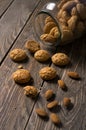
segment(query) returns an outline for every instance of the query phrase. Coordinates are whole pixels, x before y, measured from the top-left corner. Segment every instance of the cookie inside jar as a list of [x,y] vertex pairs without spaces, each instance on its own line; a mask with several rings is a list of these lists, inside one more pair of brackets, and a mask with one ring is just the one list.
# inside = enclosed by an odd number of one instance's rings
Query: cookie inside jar
[[53,45],[51,46],[59,45],[63,45],[71,42],[76,39],[81,38],[79,37],[83,36],[86,31],[86,1],[84,0],[63,0],[55,2],[56,7],[51,10],[47,9],[50,3],[47,3],[46,8],[44,8],[42,12],[40,14],[44,13],[44,15],[39,15],[42,17],[38,19],[41,30],[40,28],[39,39],[47,45]]

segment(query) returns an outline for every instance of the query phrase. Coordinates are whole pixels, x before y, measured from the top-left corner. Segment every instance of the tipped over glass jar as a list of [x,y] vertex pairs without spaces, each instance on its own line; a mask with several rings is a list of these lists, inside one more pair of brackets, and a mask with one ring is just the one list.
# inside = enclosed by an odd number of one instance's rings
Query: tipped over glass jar
[[58,45],[64,45],[71,42],[80,37],[83,36],[86,31],[86,0],[49,0],[49,2],[45,4],[38,14],[36,16],[34,24],[34,28],[36,35],[36,36],[40,41],[41,39],[41,43],[45,48],[52,49],[56,49]]

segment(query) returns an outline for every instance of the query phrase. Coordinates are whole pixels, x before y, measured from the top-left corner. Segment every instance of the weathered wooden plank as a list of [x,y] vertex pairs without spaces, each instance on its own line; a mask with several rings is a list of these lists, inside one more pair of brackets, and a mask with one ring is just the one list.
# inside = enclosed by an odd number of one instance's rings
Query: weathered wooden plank
[[12,4],[14,0],[0,0],[0,19],[3,15],[11,5]]
[[[0,102],[0,125],[1,129],[5,130],[9,129],[10,130],[16,129],[17,130],[23,130],[25,128],[31,113],[33,109],[33,107],[35,103],[35,101],[30,99],[24,95],[23,90],[23,88],[18,85],[14,83],[11,77],[11,74],[18,68],[16,67],[20,64],[14,63],[10,60],[9,55],[8,55],[2,64],[0,70],[1,71],[0,76],[0,97],[1,95]],[[31,75],[34,80],[32,84],[33,85],[35,85],[40,91],[41,86],[43,81],[40,78],[38,73],[40,69],[41,68],[46,65],[48,65],[48,63],[44,64],[39,63],[36,61],[35,60],[32,55],[29,54],[27,50],[28,57],[29,55],[29,59],[28,61],[24,63],[19,63],[22,64],[26,69],[30,70]],[[28,22],[20,36],[19,36],[12,49],[15,48],[20,48],[25,49],[24,47],[24,43],[28,40],[26,39],[34,39],[33,34],[32,25],[33,27],[33,23],[32,21],[34,16],[33,14],[31,21],[30,19],[30,23]],[[37,12],[33,13],[36,14],[36,13]],[[42,5],[43,1],[41,4]],[[38,9],[37,7],[37,9],[36,12]]]
[[12,45],[14,41],[22,30],[26,22],[29,18],[31,14],[35,8],[39,1],[39,0],[31,2],[33,1],[30,0],[15,0],[13,3],[6,12],[3,16],[1,20],[0,21],[0,42],[1,40],[0,49],[0,63],[8,51],[9,49]]
[[[55,81],[48,83],[50,82],[45,82],[41,90],[41,92],[38,100],[34,107],[33,111],[27,126],[26,130],[30,129],[36,130],[40,129],[40,130],[44,129],[43,130],[51,129],[49,130],[60,130],[58,129],[67,130],[73,130],[71,129],[78,130],[85,130],[86,128],[86,123],[85,121],[86,117],[85,112],[86,114],[86,105],[85,101],[86,97],[86,87],[85,89],[86,81],[86,74],[85,76],[86,70],[86,52],[85,50],[86,46],[85,41],[86,43],[86,38],[85,40],[81,40],[76,43],[72,47],[70,44],[71,51],[70,55],[72,64],[71,65],[71,66],[64,68],[60,68],[63,70],[61,70],[56,66],[52,65],[53,67],[57,69],[58,75],[60,75],[60,79],[61,77],[65,82],[68,88],[67,92],[63,91],[59,88],[57,82],[57,78]],[[44,94],[46,90],[48,90],[49,89],[53,89],[53,90],[56,95],[55,99],[58,101],[60,106],[56,109],[51,112],[53,112],[57,113],[61,119],[62,123],[62,126],[58,127],[53,124],[49,118],[47,121],[42,119],[36,115],[35,110],[35,109],[39,107],[40,108],[45,108],[46,110],[49,114],[50,116],[51,111],[47,110],[46,107],[47,102],[44,97]],[[66,73],[68,70],[77,71],[79,74],[80,72],[81,80],[78,81],[70,79],[67,75]],[[62,101],[64,97],[70,97],[73,104],[73,105],[70,110],[68,110],[63,106]],[[66,52],[63,48],[62,52]]]

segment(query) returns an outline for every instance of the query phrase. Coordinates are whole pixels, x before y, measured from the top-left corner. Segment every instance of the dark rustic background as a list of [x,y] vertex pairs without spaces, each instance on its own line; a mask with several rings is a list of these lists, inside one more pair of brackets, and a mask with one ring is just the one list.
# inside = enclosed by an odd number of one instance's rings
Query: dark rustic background
[[[37,87],[40,91],[40,93],[39,97],[35,100],[33,100],[25,96],[23,90],[23,86],[18,86],[20,85],[15,84],[11,77],[12,73],[16,70],[19,64],[12,62],[9,57],[9,51],[15,48],[20,48],[25,49],[24,46],[25,42],[29,39],[36,39],[33,35],[33,20],[35,15],[46,2],[48,0],[0,0],[0,66],[0,120],[0,130],[86,130],[86,75],[86,38],[84,37],[75,41],[72,43],[63,47],[58,47],[58,52],[64,52],[69,55],[71,59],[71,63],[69,66],[62,68],[56,66],[52,64],[50,65],[52,66],[56,69],[59,76],[59,78],[63,79],[67,85],[68,89],[67,93],[63,91],[58,87],[57,80],[56,78],[53,82],[43,82],[40,78],[38,74],[39,70],[43,67],[47,65],[48,67],[49,63],[43,64],[37,62],[29,52],[27,52],[29,59],[27,62],[23,63],[22,64],[25,68],[29,70],[34,80],[31,85],[33,85]],[[56,95],[55,100],[56,98],[59,102],[60,107],[54,111],[58,114],[61,119],[62,123],[62,125],[58,127],[53,124],[50,119],[46,120],[44,120],[38,117],[35,112],[35,108],[39,107],[41,108],[46,107],[47,102],[46,101],[43,96],[44,92],[50,88],[52,88]],[[81,80],[77,81],[70,79],[66,74],[67,70],[76,71],[80,74]],[[70,97],[73,104],[73,107],[69,110],[65,109],[63,105],[62,106],[62,101],[65,96]],[[50,115],[51,112],[47,110],[47,111]]]

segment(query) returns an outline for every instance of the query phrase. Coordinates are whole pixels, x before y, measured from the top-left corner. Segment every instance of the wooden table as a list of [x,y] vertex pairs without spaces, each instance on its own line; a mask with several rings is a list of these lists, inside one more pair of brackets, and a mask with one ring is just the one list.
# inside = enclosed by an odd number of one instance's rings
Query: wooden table
[[[0,66],[1,64],[0,71],[0,130],[86,130],[86,38],[79,39],[70,44],[63,47],[58,47],[58,52],[64,52],[69,55],[69,56],[71,60],[71,64],[63,68],[61,68],[52,64],[50,65],[56,69],[58,74],[59,78],[64,80],[68,88],[67,92],[62,91],[58,86],[57,81],[57,79],[54,80],[49,82],[45,82],[40,78],[38,73],[40,69],[44,67],[45,66],[49,66],[49,63],[42,64],[36,61],[31,54],[27,51],[27,52],[29,59],[27,62],[19,63],[14,63],[9,57],[9,53],[12,49],[16,48],[20,48],[25,49],[24,45],[26,41],[32,39],[36,39],[33,35],[33,20],[35,15],[39,10],[43,4],[45,4],[47,0],[0,0]],[[37,99],[35,100],[30,99],[30,98],[25,96],[24,93],[23,86],[17,84],[13,81],[11,76],[14,71],[17,70],[18,65],[19,65],[22,64],[24,68],[29,70],[33,79],[32,85],[36,86],[40,91],[40,93]],[[58,127],[59,126],[56,126],[51,122],[50,117],[48,120],[44,120],[37,116],[35,112],[36,107],[37,108],[45,108],[49,115],[50,115],[51,111],[47,110],[46,106],[47,102],[44,97],[44,92],[48,89],[53,89],[54,92],[56,96],[55,99],[60,102],[59,103],[59,108],[52,112],[54,112],[59,115],[60,119],[61,119],[62,125]],[[76,71],[80,74],[81,80],[76,81],[69,78],[66,73],[68,70],[75,71]],[[68,110],[63,106],[62,101],[64,97],[70,97],[73,104],[73,107],[69,110]]]

